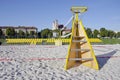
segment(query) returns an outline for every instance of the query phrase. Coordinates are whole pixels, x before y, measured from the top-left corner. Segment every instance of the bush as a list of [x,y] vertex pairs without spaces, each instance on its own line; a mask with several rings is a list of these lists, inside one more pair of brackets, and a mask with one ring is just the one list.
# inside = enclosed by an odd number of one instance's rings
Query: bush
[[0,42],[0,46],[2,43],[3,42]]

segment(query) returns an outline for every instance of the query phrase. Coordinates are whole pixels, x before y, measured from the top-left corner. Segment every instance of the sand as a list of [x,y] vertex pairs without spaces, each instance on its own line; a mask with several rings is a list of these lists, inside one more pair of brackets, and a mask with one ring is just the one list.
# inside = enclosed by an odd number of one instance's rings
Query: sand
[[120,80],[120,45],[93,45],[94,51],[100,66],[100,70],[95,70],[85,66],[81,65],[77,67],[73,68],[70,69],[66,71],[64,70],[65,58],[67,54],[68,45],[59,46],[49,45],[9,45],[5,46],[4,45],[0,46],[0,80]]

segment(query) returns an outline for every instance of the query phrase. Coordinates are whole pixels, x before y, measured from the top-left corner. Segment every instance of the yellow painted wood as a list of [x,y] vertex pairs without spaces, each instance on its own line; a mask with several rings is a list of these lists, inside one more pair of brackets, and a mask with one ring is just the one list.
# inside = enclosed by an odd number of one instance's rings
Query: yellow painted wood
[[[72,24],[72,34],[70,40],[71,38],[69,48],[68,47],[68,52],[66,58],[66,63],[64,67],[65,70],[72,68],[76,66],[80,66],[78,65],[82,64],[86,66],[90,67],[94,69],[98,69],[97,70],[99,69],[98,63],[93,50],[88,38],[83,25],[82,22],[82,20],[79,21],[78,12],[77,13],[75,8],[74,7],[73,11],[75,10],[74,14],[74,18]],[[86,41],[85,43],[81,42],[73,42],[73,40],[79,41],[82,40]],[[73,59],[80,59],[79,61],[77,60],[78,61],[74,60],[68,60],[72,58]],[[91,58],[94,60],[88,60],[86,59],[90,59]],[[81,50],[88,50],[86,51],[79,51]],[[81,59],[84,58],[84,60]],[[79,9],[78,7],[77,10]],[[73,50],[75,51],[72,51]]]
[[84,34],[87,41],[87,42],[86,46],[82,46],[85,47],[87,46],[90,50],[91,51],[86,54],[84,54],[81,56],[85,58],[89,56],[88,55],[89,53],[90,57],[94,58],[93,59],[92,61],[84,62],[86,63],[83,62],[82,64],[89,67],[93,68],[97,70],[99,69],[99,65],[96,58],[94,51],[91,44],[90,43],[87,35],[85,31],[84,27],[82,23],[82,21],[81,19],[79,23],[81,28],[82,32],[83,30],[83,34]]
[[66,70],[74,65],[75,65],[75,61],[71,61],[69,62],[70,55],[71,56],[72,56],[74,59],[75,55],[73,53],[72,55],[70,54],[70,50],[73,44],[74,45],[73,43],[72,45],[72,38],[74,31],[74,25],[75,21],[73,19],[72,26],[72,32],[70,40],[70,44],[68,49],[68,53],[66,57],[66,63],[64,67],[65,71]]
[[87,11],[87,7],[83,6],[79,7],[81,6],[75,6],[71,8],[71,11],[74,12],[78,12],[82,13],[86,11]]

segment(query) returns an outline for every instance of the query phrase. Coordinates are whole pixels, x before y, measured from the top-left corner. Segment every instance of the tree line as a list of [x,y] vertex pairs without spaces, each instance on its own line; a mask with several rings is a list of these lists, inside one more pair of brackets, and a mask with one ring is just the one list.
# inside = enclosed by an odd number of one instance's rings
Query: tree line
[[[38,32],[31,31],[29,32],[24,32],[21,30],[18,31],[20,32],[17,32],[13,29],[15,28],[7,28],[6,31],[6,35],[4,35],[2,30],[0,28],[0,38],[53,38],[53,32],[59,33],[58,34],[58,38],[59,38],[61,34],[62,36],[62,32],[60,32],[59,28],[58,30],[54,30],[54,31],[50,29],[47,28],[42,30]],[[100,30],[94,29],[93,32],[91,28],[85,28],[87,34],[89,38],[120,38],[120,32],[116,32],[112,30],[109,30],[105,28],[100,28]]]
[[109,30],[105,28],[100,28],[100,30],[94,29],[93,31],[89,28],[87,28],[85,29],[87,34],[89,38],[120,38],[120,32],[116,32],[112,30]]
[[[7,28],[5,33],[3,33],[3,32],[0,28],[0,38],[33,38],[37,37],[37,33],[34,31],[30,31],[30,34],[28,31],[24,32],[25,31],[19,30],[18,32],[14,30],[16,29],[12,28]],[[6,34],[6,35],[5,36],[5,34]]]

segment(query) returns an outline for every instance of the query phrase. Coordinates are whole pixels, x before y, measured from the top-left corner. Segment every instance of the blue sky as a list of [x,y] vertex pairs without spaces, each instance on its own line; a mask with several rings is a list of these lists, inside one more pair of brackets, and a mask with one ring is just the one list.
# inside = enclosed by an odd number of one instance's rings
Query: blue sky
[[106,27],[104,28],[113,30],[117,31],[120,31],[120,0],[0,0],[0,26],[20,26],[18,25],[25,26],[35,26],[40,30],[46,28],[52,28],[52,22],[56,19],[60,22],[58,23],[64,24],[67,22],[72,15],[70,8],[73,6],[86,6],[88,7],[88,11],[84,14],[83,14],[82,18],[84,26],[93,29],[99,29],[102,27]]

